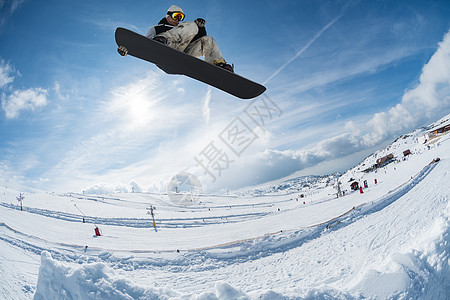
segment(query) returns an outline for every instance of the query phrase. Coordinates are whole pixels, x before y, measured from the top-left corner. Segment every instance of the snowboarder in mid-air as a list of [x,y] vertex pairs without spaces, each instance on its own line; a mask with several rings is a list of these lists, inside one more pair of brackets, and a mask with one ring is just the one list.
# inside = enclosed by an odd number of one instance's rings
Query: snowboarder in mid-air
[[[198,80],[242,99],[249,99],[257,97],[266,90],[264,86],[234,73],[234,67],[226,62],[215,40],[206,34],[205,19],[198,18],[193,22],[182,22],[185,17],[182,9],[173,4],[168,10],[166,16],[156,25],[150,28],[145,36],[124,28],[118,27],[115,32],[115,37],[119,54],[123,56],[130,55],[154,64],[168,74],[183,75]],[[204,60],[199,59],[202,56]]]
[[185,17],[183,10],[179,7],[173,4],[168,10],[166,16],[156,25],[150,28],[146,35],[149,38],[162,43],[170,47],[186,53],[195,57],[204,57],[205,61],[226,69],[233,72],[233,67],[225,61],[214,38],[207,35],[205,27],[206,20],[198,18],[193,22],[185,22],[181,23]]

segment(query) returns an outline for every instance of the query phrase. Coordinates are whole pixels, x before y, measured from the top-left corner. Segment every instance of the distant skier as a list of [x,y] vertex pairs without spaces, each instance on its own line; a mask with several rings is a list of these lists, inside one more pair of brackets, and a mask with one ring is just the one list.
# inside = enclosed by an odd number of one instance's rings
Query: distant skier
[[168,10],[166,16],[156,25],[150,28],[146,35],[149,38],[169,46],[170,47],[188,54],[195,57],[204,57],[205,61],[228,70],[234,72],[233,66],[227,63],[223,57],[214,38],[207,36],[205,26],[206,21],[202,18],[198,18],[193,22],[186,22],[180,23],[185,17],[183,10],[179,7],[173,4]]

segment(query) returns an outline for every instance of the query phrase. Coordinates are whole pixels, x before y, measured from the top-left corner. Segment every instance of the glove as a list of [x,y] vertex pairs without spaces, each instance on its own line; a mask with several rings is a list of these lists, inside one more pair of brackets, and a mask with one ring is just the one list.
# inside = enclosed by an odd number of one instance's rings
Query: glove
[[195,21],[195,22],[199,28],[200,28],[204,27],[206,22],[205,20],[201,18],[197,18]]

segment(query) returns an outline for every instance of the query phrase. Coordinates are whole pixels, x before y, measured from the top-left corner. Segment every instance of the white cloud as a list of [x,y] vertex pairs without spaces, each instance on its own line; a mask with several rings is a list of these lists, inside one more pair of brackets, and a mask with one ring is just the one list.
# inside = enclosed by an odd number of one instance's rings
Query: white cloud
[[33,111],[39,108],[46,106],[48,102],[46,95],[47,95],[47,90],[40,88],[33,88],[25,90],[17,90],[7,96],[2,96],[2,108],[5,112],[6,117],[10,119],[18,117],[21,111],[26,110],[31,110]]
[[24,90],[14,90],[13,86],[11,85],[15,79],[15,72],[14,67],[0,59],[0,89],[9,86],[3,94],[1,98],[1,108],[4,110],[6,118],[10,119],[18,117],[23,110],[31,110],[33,111],[39,108],[46,106],[48,102],[47,97],[47,90],[40,88],[32,88]]
[[89,194],[102,195],[118,193],[126,193],[130,191],[127,186],[126,186],[122,184],[115,184],[117,185],[111,184],[98,184],[84,190],[83,193]]
[[239,188],[245,186],[254,185],[285,177],[297,171],[315,166],[323,162],[345,157],[363,149],[364,147],[360,142],[359,136],[345,132],[344,134],[324,140],[309,149],[280,151],[267,149],[263,151],[247,155],[235,160],[230,166],[229,170],[224,170],[220,177],[214,182],[207,176],[202,176],[202,181],[210,190],[218,190],[226,188]]
[[447,113],[450,108],[450,31],[444,37],[437,50],[433,55],[430,60],[423,68],[419,83],[414,89],[406,91],[402,98],[401,102],[387,111],[375,114],[367,123],[369,131],[363,138],[366,145],[371,146],[376,144],[393,135],[412,129],[416,126],[429,122]]
[[23,186],[24,177],[20,175],[14,170],[12,168],[8,167],[8,163],[5,161],[0,160],[0,180],[1,184],[0,185],[3,186],[15,189],[21,189],[25,186]]
[[13,67],[6,63],[2,60],[0,60],[0,89],[4,87],[13,82],[15,77],[12,74],[14,70],[13,71]]
[[203,102],[202,113],[206,123],[207,124],[209,125],[211,112],[210,108],[210,104],[212,89],[211,87],[208,87],[207,93],[205,95],[202,102]]

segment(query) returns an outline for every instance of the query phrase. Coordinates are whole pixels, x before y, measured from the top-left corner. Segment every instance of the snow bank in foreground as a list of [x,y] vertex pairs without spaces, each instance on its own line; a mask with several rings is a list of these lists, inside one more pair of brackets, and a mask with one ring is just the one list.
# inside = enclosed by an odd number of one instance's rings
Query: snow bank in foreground
[[393,253],[384,266],[380,266],[381,270],[365,270],[360,281],[350,288],[348,292],[340,291],[324,286],[318,289],[304,290],[299,294],[299,289],[295,290],[296,296],[289,292],[285,296],[274,291],[261,291],[248,294],[223,282],[217,283],[213,292],[207,292],[195,295],[183,295],[170,288],[162,288],[146,287],[138,285],[129,280],[116,275],[114,270],[102,263],[89,264],[77,267],[73,267],[54,260],[48,252],[42,252],[36,295],[34,299],[165,299],[191,299],[202,300],[225,299],[331,299],[346,299],[366,297],[389,298],[404,298],[447,299],[450,289],[450,204],[446,209],[417,247],[404,253]]
[[[78,299],[82,300],[97,299],[190,299],[194,300],[235,299],[286,299],[289,298],[273,291],[269,291],[247,294],[240,290],[235,288],[224,282],[216,283],[214,292],[206,292],[195,295],[183,295],[169,288],[159,288],[145,287],[135,284],[129,280],[115,275],[115,271],[102,263],[89,264],[78,267],[71,267],[52,258],[48,252],[44,251],[41,257],[41,264],[36,292],[34,298],[35,300],[48,299]],[[314,290],[306,291],[305,299],[328,298],[347,298],[340,292],[324,288],[323,290]]]
[[407,254],[397,253],[392,254],[385,266],[381,266],[382,272],[374,270],[366,270],[360,281],[350,290],[359,292],[364,296],[375,296],[381,299],[389,298],[422,299],[449,299],[450,291],[450,203],[440,217],[436,220],[426,236],[422,237],[417,249],[411,249]]
[[[102,263],[89,264],[75,268],[66,265],[54,260],[48,252],[42,252],[37,289],[34,299],[119,299],[165,299],[178,298],[183,296],[169,288],[162,289],[145,287],[137,285],[127,279],[116,276],[114,270]],[[233,288],[226,283],[216,284],[216,293],[208,293],[191,297],[191,299],[235,299],[246,296],[242,292]]]
[[49,253],[44,251],[41,256],[41,263],[36,293],[34,299],[156,299],[162,295],[172,296],[173,291],[167,290],[157,290],[147,289],[134,285],[128,280],[123,278],[119,278],[114,275],[114,271],[102,263],[88,264],[78,268],[72,268],[53,259]]

